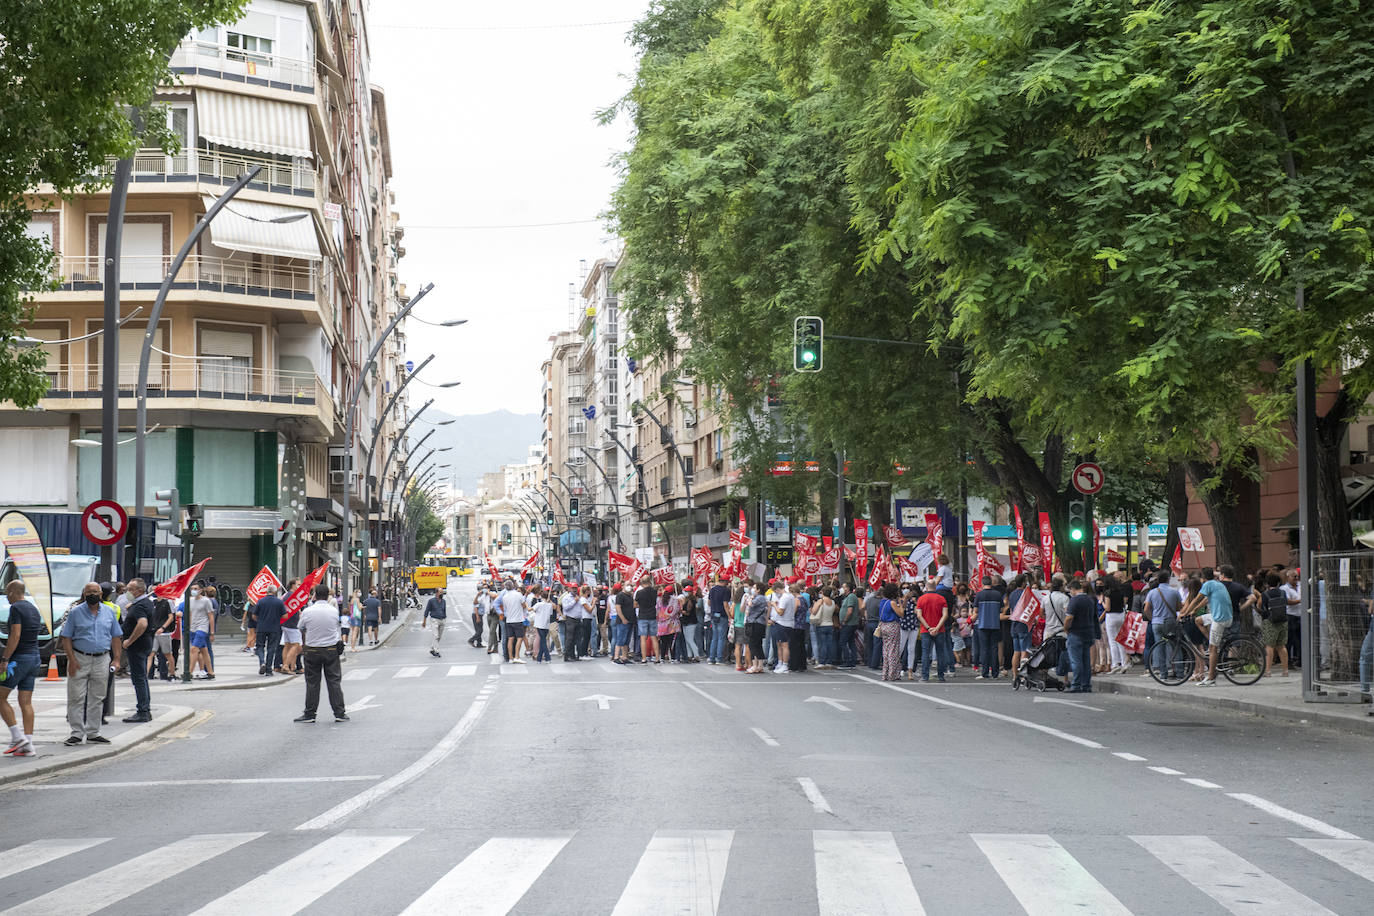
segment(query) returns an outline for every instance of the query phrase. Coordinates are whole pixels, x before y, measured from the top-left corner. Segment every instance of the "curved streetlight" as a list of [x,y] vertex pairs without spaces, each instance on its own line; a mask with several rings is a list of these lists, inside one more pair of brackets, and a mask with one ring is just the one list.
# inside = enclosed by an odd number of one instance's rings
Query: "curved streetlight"
[[[50,340],[25,336],[13,338],[9,342],[11,346],[23,348],[30,348],[46,344],[50,345],[67,344],[89,340],[104,333],[103,327],[89,333],[74,337]],[[118,321],[117,327],[121,327],[143,310],[143,306],[138,306],[126,316]]]
[[[642,512],[648,519],[648,525],[658,523],[670,556],[672,555],[671,535],[663,521],[654,514],[648,507],[647,491],[644,479],[642,467],[635,457],[633,452],[618,438],[612,429],[607,428],[606,433],[618,448],[623,452],[634,471],[638,480],[638,489],[643,505]],[[632,424],[617,424],[617,428],[628,429],[636,429]]]
[[639,411],[643,411],[654,423],[663,435],[667,437],[670,448],[677,459],[683,478],[687,504],[688,554],[693,548],[693,541],[695,533],[695,517],[693,495],[691,485],[691,474],[689,473],[680,449],[673,434],[642,401],[634,401],[631,406],[632,415]]
[[623,554],[624,544],[619,527],[619,514],[620,503],[617,496],[615,487],[604,467],[592,456],[591,450],[584,446],[579,446],[585,457],[590,461],[600,474],[610,494],[613,501],[612,505],[615,511],[615,522],[613,526],[616,534],[617,542]]

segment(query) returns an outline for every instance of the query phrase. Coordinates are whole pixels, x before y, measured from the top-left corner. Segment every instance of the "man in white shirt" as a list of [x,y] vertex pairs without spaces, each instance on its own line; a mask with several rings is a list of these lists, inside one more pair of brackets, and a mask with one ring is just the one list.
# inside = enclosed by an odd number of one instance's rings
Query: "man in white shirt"
[[293,721],[314,724],[319,700],[321,673],[324,677],[335,721],[342,722],[348,720],[341,684],[340,650],[341,636],[338,610],[329,602],[330,592],[329,586],[323,583],[316,586],[311,594],[315,601],[299,614],[299,627],[303,634],[304,646],[304,670],[306,685],[305,711]]
[[576,637],[578,622],[580,616],[580,606],[577,599],[575,589],[564,587],[559,601],[560,609],[559,630],[564,662],[570,662],[578,660],[576,649],[577,641]]
[[527,617],[524,599],[518,589],[508,586],[500,595],[498,602],[505,629],[507,658],[510,663],[526,664],[520,656],[520,648],[523,644]]
[[789,646],[798,598],[790,591],[786,590],[783,582],[779,579],[775,584],[775,591],[772,602],[773,608],[773,622],[776,628],[775,633],[777,663],[774,668],[774,673],[786,673],[789,669]]

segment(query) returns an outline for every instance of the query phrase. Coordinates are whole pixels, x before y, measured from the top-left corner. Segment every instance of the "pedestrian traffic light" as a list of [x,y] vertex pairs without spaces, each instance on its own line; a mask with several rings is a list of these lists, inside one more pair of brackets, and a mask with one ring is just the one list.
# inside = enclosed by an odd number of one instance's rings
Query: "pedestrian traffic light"
[[190,504],[185,507],[185,519],[183,536],[192,538],[200,536],[203,532],[204,513],[202,504]]
[[180,535],[181,523],[179,496],[177,488],[155,490],[154,497],[159,504],[156,508],[156,526],[173,534]]
[[355,546],[353,552],[355,557],[361,559],[364,555],[364,548],[360,542],[355,542]]
[[575,517],[579,515],[579,497],[569,497],[569,515]]
[[1086,501],[1081,499],[1075,499],[1069,501],[1068,516],[1069,537],[1071,541],[1078,543],[1083,541],[1086,536],[1087,524]]
[[823,319],[815,316],[802,316],[794,319],[794,370],[800,372],[820,372],[823,365]]
[[289,520],[283,519],[279,524],[274,535],[274,544],[281,545],[286,541],[289,535],[291,524]]

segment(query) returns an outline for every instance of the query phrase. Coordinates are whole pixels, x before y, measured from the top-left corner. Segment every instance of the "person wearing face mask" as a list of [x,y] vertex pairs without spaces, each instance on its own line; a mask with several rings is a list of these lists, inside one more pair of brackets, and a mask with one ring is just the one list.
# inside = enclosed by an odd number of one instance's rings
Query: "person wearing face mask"
[[60,633],[61,647],[67,658],[67,716],[72,734],[64,744],[74,746],[84,743],[109,744],[109,739],[99,734],[103,707],[112,663],[118,665],[120,658],[122,632],[113,612],[103,604],[101,586],[93,582],[83,587],[81,600],[68,611]]
[[187,615],[190,623],[191,643],[191,668],[193,673],[198,664],[204,674],[202,679],[214,679],[213,664],[209,649],[210,644],[214,637],[215,614],[213,604],[210,599],[202,594],[202,590],[197,586],[192,586],[187,601]]

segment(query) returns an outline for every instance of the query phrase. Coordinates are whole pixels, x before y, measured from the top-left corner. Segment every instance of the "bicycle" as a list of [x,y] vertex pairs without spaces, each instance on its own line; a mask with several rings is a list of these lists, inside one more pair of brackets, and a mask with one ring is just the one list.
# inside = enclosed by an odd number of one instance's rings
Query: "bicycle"
[[[1185,635],[1179,621],[1170,621],[1171,626],[1166,626],[1164,634],[1152,647],[1147,659],[1149,673],[1161,685],[1176,686],[1189,680],[1198,665],[1208,666],[1208,653],[1194,645]],[[1262,642],[1253,635],[1227,632],[1218,650],[1217,673],[1223,675],[1231,682],[1240,686],[1252,685],[1262,677],[1266,669],[1266,654]]]

